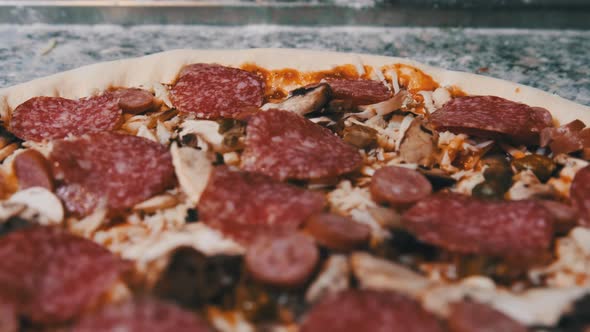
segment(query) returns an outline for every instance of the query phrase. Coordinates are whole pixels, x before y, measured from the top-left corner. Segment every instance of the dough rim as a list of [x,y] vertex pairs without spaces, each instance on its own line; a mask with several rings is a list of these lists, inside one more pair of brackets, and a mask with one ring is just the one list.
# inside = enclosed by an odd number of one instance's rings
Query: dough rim
[[307,50],[301,49],[261,48],[258,49],[214,50],[181,49],[162,52],[140,57],[98,63],[81,67],[5,88],[0,90],[0,118],[7,122],[13,109],[28,99],[38,96],[50,96],[74,99],[97,94],[113,86],[132,87],[150,87],[157,82],[167,84],[172,84],[182,66],[193,63],[217,63],[222,65],[238,67],[248,62],[270,70],[275,69],[291,68],[301,71],[312,71],[327,70],[339,65],[350,64],[362,64],[377,68],[394,64],[406,64],[416,67],[429,75],[442,86],[456,86],[469,95],[493,95],[534,106],[547,108],[559,125],[578,119],[590,125],[590,107],[572,102],[556,95],[531,87],[504,80],[465,72],[453,71],[431,66],[409,59],[365,54]]

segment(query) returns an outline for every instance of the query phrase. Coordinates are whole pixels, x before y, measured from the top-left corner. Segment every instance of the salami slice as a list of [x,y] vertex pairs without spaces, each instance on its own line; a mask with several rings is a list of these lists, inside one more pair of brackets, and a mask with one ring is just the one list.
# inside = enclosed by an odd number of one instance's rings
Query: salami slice
[[155,101],[154,96],[148,91],[136,88],[129,88],[127,89],[121,89],[113,91],[113,93],[118,99],[118,104],[121,109],[126,113],[133,114],[138,114],[146,112],[154,108],[156,104]]
[[403,225],[421,241],[439,246],[452,252],[482,254],[510,258],[532,259],[546,253],[551,244],[553,233],[553,217],[539,202],[531,201],[486,201],[458,194],[440,193],[429,197],[419,202],[403,214]]
[[304,190],[288,184],[281,183],[261,174],[230,170],[226,167],[217,167],[213,172],[198,204],[199,214],[206,223],[232,237],[243,242],[250,242],[258,236],[270,233],[292,232],[311,215],[322,210],[325,204],[325,197],[321,194]]
[[540,146],[548,146],[555,155],[563,153],[569,153],[579,151],[585,148],[590,148],[590,128],[585,128],[585,124],[578,119],[557,128],[549,127],[542,130],[540,138]]
[[5,299],[0,299],[0,331],[7,332],[19,332],[19,323],[17,317],[15,305],[4,300]]
[[346,143],[327,129],[318,125],[303,117],[291,112],[276,110],[270,110],[254,115],[248,123],[245,147],[242,157],[242,166],[245,170],[263,173],[279,180],[292,179],[306,180],[338,176],[359,169],[362,163],[362,158],[357,149]]
[[354,105],[367,105],[381,102],[391,98],[392,96],[391,91],[380,81],[361,79],[329,79],[328,82],[333,92],[333,98],[349,101]]
[[448,324],[450,332],[494,332],[498,331],[507,332],[528,332],[527,328],[506,315],[485,304],[469,301],[463,301],[452,305],[451,312],[448,320]]
[[264,94],[264,81],[256,75],[240,69],[211,64],[204,64],[200,63],[187,66],[181,72],[178,79],[170,91],[171,101],[180,112],[195,114],[198,118],[209,119],[234,118],[245,110],[262,106]]
[[50,163],[41,153],[35,150],[30,149],[17,155],[14,160],[13,164],[14,172],[17,177],[20,190],[34,187],[43,187],[53,192],[54,186],[54,181]]
[[107,131],[115,129],[120,120],[122,111],[118,104],[117,99],[112,93],[108,92],[98,96],[74,100],[57,97],[38,97],[32,98],[20,105],[13,111],[9,129],[13,134],[22,139],[26,140],[39,141],[62,138],[69,135],[78,136],[88,133]]
[[570,188],[570,197],[573,206],[577,209],[579,217],[579,224],[586,227],[590,226],[590,165],[577,172],[573,180],[572,184]]
[[206,322],[194,313],[187,311],[168,303],[154,300],[142,299],[116,305],[112,305],[104,308],[100,311],[85,317],[75,324],[72,332],[157,332],[212,332]]
[[56,177],[60,182],[56,192],[70,212],[82,215],[88,214],[99,204],[104,201],[107,207],[114,210],[119,210],[128,208],[159,193],[174,184],[175,177],[170,154],[165,147],[144,138],[107,132],[103,132],[84,136],[73,140],[61,140],[55,142],[50,157],[54,167],[53,171]]
[[457,97],[446,103],[443,107],[432,114],[430,118],[430,124],[438,131],[448,131],[480,137],[496,139],[506,139],[518,144],[538,145],[540,132],[545,128],[552,126],[552,116],[546,109],[532,107],[494,96],[467,96],[465,97]]
[[112,287],[121,275],[129,266],[106,249],[91,241],[78,237],[57,229],[46,227],[35,227],[13,232],[3,237],[0,243],[0,297],[11,300],[20,316],[24,317],[33,322],[43,324],[58,324],[74,318],[98,300],[100,296]]
[[385,203],[390,204],[395,207],[404,208],[430,195],[432,191],[432,186],[426,177],[417,171],[402,167],[391,166],[384,167],[376,171],[372,178],[370,189],[373,200],[379,203]]
[[356,332],[360,331],[383,332],[443,332],[442,327],[435,316],[427,312],[415,301],[399,294],[387,291],[353,290],[348,290],[333,295],[329,295],[311,309],[301,328],[301,332]]
[[334,250],[346,251],[358,248],[368,243],[370,236],[370,229],[367,225],[356,222],[346,217],[328,213],[321,213],[313,216],[306,221],[305,226],[305,231],[309,234],[321,245]]
[[293,234],[278,236],[272,236],[261,238],[248,248],[245,258],[246,267],[249,273],[257,280],[263,283],[275,286],[284,287],[296,287],[301,285],[306,282],[313,272],[319,260],[319,252],[312,240],[304,235],[295,233]]

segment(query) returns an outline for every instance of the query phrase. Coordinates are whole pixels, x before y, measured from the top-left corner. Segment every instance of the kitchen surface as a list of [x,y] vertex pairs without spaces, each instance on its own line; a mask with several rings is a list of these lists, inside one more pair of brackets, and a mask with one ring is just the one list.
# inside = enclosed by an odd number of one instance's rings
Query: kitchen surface
[[590,106],[590,30],[585,30],[590,22],[590,10],[585,0],[552,1],[548,0],[478,1],[439,0],[403,1],[342,0],[326,1],[94,1],[0,1],[0,88],[54,73],[92,63],[142,55],[179,48],[209,49],[218,48],[289,47],[364,53],[412,58],[435,66],[487,75],[533,86]]

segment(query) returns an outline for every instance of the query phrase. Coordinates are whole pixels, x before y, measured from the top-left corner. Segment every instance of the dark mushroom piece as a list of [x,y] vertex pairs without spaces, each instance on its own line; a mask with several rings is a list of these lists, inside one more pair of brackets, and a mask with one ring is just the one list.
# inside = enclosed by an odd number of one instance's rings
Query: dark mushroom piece
[[434,163],[437,152],[436,149],[432,134],[428,133],[421,128],[421,121],[418,119],[414,119],[405,134],[400,146],[399,152],[402,159],[407,163],[417,164],[422,166],[429,167]]
[[356,147],[361,149],[370,148],[377,144],[377,136],[378,132],[374,129],[363,125],[352,124],[352,125],[344,128],[342,133],[344,141]]
[[317,85],[304,87],[291,91],[290,96],[282,102],[277,104],[271,103],[265,104],[262,108],[263,110],[276,109],[292,112],[296,113],[300,115],[304,115],[321,110],[330,100],[332,95],[332,91],[329,85],[325,83],[321,83]]

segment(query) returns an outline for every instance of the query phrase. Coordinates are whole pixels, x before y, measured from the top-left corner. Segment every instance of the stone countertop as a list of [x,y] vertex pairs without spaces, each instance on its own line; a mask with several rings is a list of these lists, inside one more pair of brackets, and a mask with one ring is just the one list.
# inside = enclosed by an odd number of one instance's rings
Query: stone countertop
[[136,26],[128,27],[109,25],[86,26],[70,25],[0,25],[0,88],[84,65],[98,62],[138,56],[180,48],[234,48],[273,47],[303,48],[407,57],[435,66],[487,75],[536,87],[582,104],[590,105],[590,33],[585,31],[485,29],[395,28],[367,27],[298,27],[261,25],[232,27],[210,26]]

